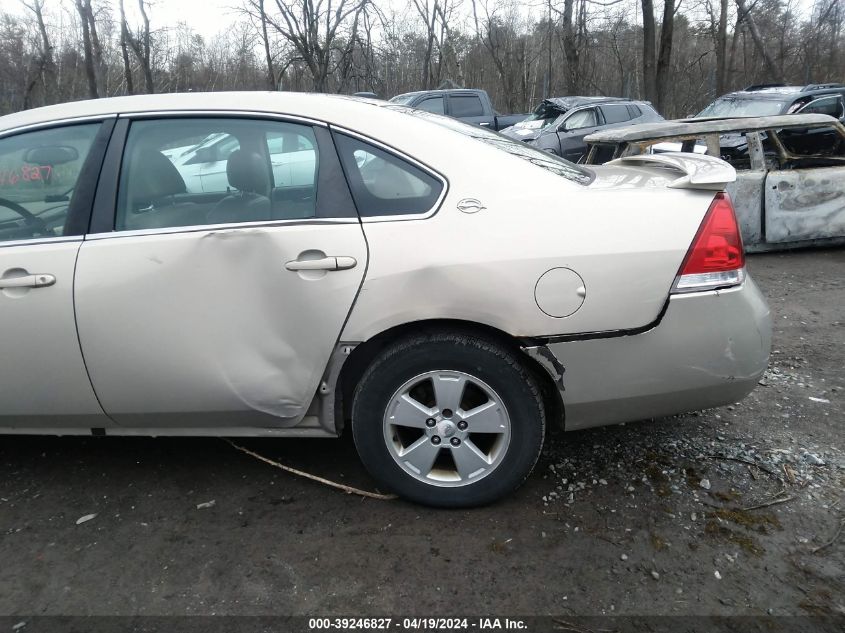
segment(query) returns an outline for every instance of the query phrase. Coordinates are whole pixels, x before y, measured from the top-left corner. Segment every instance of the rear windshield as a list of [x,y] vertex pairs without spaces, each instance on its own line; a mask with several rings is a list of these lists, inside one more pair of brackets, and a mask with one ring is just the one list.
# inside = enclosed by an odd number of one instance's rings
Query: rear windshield
[[515,140],[479,126],[466,123],[449,117],[433,114],[415,109],[394,105],[389,107],[403,113],[430,121],[466,136],[487,144],[507,153],[518,157],[546,170],[579,184],[586,185],[592,182],[594,175],[592,171],[552,154],[534,148],[520,141]]
[[771,116],[780,114],[787,102],[775,100],[761,99],[757,100],[749,99],[722,97],[713,102],[698,114],[695,118],[718,117],[746,117]]

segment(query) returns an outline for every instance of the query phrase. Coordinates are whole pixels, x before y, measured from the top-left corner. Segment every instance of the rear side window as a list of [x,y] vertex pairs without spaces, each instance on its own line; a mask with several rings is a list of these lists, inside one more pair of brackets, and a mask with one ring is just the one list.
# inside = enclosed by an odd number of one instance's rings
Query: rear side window
[[0,241],[19,240],[63,236],[71,200],[78,183],[79,176],[99,128],[98,124],[76,125],[24,133],[0,139]]
[[611,124],[623,122],[630,120],[630,115],[627,106],[622,104],[618,105],[613,105],[601,106],[602,113],[607,124]]
[[449,97],[451,116],[456,117],[475,117],[484,115],[483,107],[480,98],[474,95],[453,95]]
[[631,119],[636,118],[642,115],[642,112],[638,106],[634,104],[628,104],[627,107]]
[[443,183],[426,171],[392,154],[364,141],[342,134],[334,134],[335,142],[357,209],[362,217],[384,216],[408,214],[424,214],[434,208],[443,190]]
[[316,215],[318,152],[313,130],[310,126],[283,122],[227,118],[135,120],[131,125],[126,144],[119,183],[116,225],[117,230],[135,230],[226,223],[310,218]]

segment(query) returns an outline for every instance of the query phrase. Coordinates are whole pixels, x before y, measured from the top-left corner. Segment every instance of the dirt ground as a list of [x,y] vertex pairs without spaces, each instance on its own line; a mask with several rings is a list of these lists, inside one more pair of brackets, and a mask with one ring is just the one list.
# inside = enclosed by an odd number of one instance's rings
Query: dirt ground
[[[770,369],[752,395],[737,405],[660,420],[550,436],[534,474],[519,491],[495,506],[467,511],[437,511],[398,501],[380,501],[350,496],[274,469],[215,439],[151,439],[0,437],[0,615],[306,614],[310,615],[447,614],[668,615],[782,615],[845,614],[845,534],[841,534],[845,513],[845,249],[750,256],[749,269],[768,296],[776,325]],[[339,440],[247,440],[244,445],[291,466],[369,489],[374,485],[357,460],[350,437]],[[77,525],[77,520],[91,513],[97,517]]]

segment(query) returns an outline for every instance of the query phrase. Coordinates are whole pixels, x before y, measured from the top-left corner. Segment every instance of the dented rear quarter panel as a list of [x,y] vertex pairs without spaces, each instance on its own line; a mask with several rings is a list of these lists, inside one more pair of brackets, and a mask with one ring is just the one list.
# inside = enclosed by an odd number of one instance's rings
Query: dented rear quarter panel
[[[371,254],[367,275],[342,337],[346,341],[364,341],[396,325],[428,319],[458,319],[486,324],[516,336],[545,336],[635,328],[649,324],[659,316],[677,272],[714,194],[710,192],[665,189],[667,175],[659,169],[619,167],[596,167],[596,178],[590,186],[579,185],[502,152],[482,146],[485,169],[443,169],[450,176],[450,189],[438,212],[429,219],[363,223]],[[583,278],[586,291],[585,303],[571,316],[556,319],[541,311],[535,299],[535,286],[545,271],[561,267],[571,268]],[[456,207],[463,198],[478,198],[484,208],[476,213],[463,213]]]

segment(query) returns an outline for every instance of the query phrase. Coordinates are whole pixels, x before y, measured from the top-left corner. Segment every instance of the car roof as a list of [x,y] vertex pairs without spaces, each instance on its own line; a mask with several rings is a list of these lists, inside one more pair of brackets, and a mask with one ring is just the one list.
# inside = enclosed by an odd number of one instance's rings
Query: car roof
[[799,95],[804,96],[810,96],[824,94],[833,94],[845,92],[845,85],[832,83],[830,84],[812,84],[805,86],[772,84],[768,85],[754,85],[742,90],[722,95],[719,99],[777,100],[789,100]]
[[637,124],[621,128],[613,128],[599,131],[589,135],[584,140],[589,143],[607,143],[634,142],[675,137],[684,137],[717,133],[748,132],[781,129],[837,126],[841,125],[835,118],[822,114],[794,114],[763,117],[750,117],[687,119]]
[[453,89],[441,89],[421,90],[398,94],[391,98],[392,99],[400,97],[409,97],[421,95],[433,95],[457,93],[478,94],[482,92],[482,89],[460,88],[455,88]]
[[585,105],[619,102],[630,103],[645,103],[627,98],[619,97],[591,96],[567,96],[563,97],[552,97],[543,99],[542,103],[549,103],[563,110],[567,110]]
[[[290,115],[343,125],[353,125],[357,117],[373,117],[378,111],[373,106],[384,108],[388,102],[344,95],[261,91],[245,91],[241,92],[201,92],[137,95],[77,101],[26,110],[0,117],[0,132],[28,126],[35,126],[58,121],[104,117],[137,113],[209,111]],[[338,107],[340,101],[344,101],[344,107]]]

